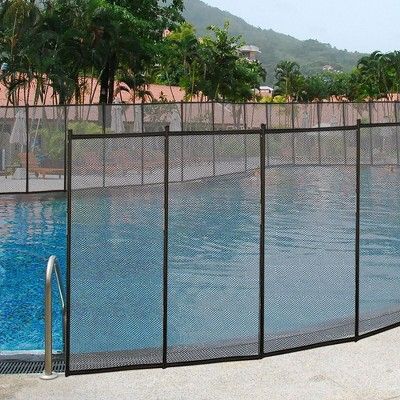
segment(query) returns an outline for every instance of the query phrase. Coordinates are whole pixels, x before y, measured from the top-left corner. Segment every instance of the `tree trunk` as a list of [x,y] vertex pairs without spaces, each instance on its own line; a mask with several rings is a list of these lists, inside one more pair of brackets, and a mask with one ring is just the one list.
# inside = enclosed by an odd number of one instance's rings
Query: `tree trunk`
[[114,99],[114,94],[115,76],[117,64],[116,54],[112,53],[109,60],[109,76],[108,97],[108,104],[112,103]]
[[110,69],[109,60],[108,60],[100,76],[100,92],[99,103],[107,103],[108,90],[109,86],[109,75]]

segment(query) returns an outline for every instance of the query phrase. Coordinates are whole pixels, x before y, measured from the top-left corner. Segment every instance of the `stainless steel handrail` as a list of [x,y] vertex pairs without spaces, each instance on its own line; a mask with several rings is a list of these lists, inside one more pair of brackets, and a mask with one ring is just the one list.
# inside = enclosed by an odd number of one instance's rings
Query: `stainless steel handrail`
[[52,363],[52,349],[53,345],[52,340],[52,278],[54,272],[55,274],[59,293],[61,302],[63,319],[62,323],[63,325],[63,334],[65,327],[65,293],[61,281],[61,273],[59,264],[56,256],[51,256],[48,261],[45,276],[45,366],[43,374],[40,378],[47,380],[57,378],[57,373],[53,372]]

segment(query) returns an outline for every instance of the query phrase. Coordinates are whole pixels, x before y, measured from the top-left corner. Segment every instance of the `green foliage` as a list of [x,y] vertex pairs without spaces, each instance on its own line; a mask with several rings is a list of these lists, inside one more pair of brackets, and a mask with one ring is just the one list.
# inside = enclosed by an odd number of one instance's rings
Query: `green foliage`
[[38,132],[38,137],[40,137],[41,145],[41,152],[47,156],[53,161],[63,160],[64,156],[65,131],[58,129],[40,129]]
[[[259,47],[261,51],[260,60],[267,72],[266,83],[270,85],[274,84],[274,70],[276,65],[282,60],[296,61],[301,67],[302,74],[311,75],[321,72],[324,65],[328,64],[332,66],[337,70],[349,71],[355,67],[358,60],[363,54],[355,52],[349,52],[345,50],[339,50],[327,44],[312,40],[301,41],[287,35],[276,32],[272,30],[261,29],[250,25],[240,18],[229,13],[207,5],[203,2],[199,0],[184,0],[185,8],[183,15],[186,20],[194,25],[200,36],[206,34],[205,26],[212,25],[222,27],[225,21],[229,21],[232,34],[237,35],[242,35],[248,44],[253,44]],[[286,29],[282,23],[282,30]]]

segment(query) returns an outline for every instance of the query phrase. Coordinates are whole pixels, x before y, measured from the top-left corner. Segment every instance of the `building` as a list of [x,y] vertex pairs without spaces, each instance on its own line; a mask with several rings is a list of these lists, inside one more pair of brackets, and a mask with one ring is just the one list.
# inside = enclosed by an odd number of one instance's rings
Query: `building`
[[240,54],[244,57],[251,61],[253,61],[257,60],[259,54],[261,54],[261,53],[260,49],[256,46],[252,45],[245,45],[239,48],[239,50]]

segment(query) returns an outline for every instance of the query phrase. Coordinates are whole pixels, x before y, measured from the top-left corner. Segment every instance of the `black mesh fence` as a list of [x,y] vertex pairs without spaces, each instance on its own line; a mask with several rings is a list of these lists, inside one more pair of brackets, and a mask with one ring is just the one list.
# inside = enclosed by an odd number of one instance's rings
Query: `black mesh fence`
[[400,206],[397,197],[399,177],[397,125],[383,124],[354,127],[329,126],[312,129],[209,131],[79,135],[71,134],[69,222],[69,308],[67,352],[67,374],[129,368],[162,367],[204,362],[254,358],[327,344],[355,340],[400,323],[398,223]]
[[[162,359],[162,339],[163,211],[164,193],[163,184],[139,185],[140,177],[131,171],[136,169],[136,164],[123,163],[116,166],[109,155],[113,152],[122,153],[131,161],[135,160],[134,153],[140,141],[136,138],[109,138],[105,139],[74,140],[72,144],[70,206],[70,306],[69,325],[70,349],[69,370],[88,370],[160,363]],[[143,141],[145,151],[143,158],[146,168],[155,168],[163,173],[164,165],[159,162],[159,152],[164,153],[162,137],[145,137]]]
[[360,303],[360,333],[368,333],[398,323],[400,319],[400,248],[398,240],[400,232],[399,198],[400,182],[398,134],[398,126],[379,126],[361,129],[361,158],[363,162],[361,169],[361,216]]
[[[355,126],[359,118],[363,124],[386,124],[398,122],[400,113],[399,102],[383,101],[358,103],[342,102],[298,103],[253,103],[239,104],[207,102],[152,103],[126,104],[116,99],[114,103],[109,105],[81,105],[22,107],[0,107],[0,193],[56,192],[66,190],[66,139],[68,130],[72,130],[76,135],[100,135],[163,132],[167,125],[171,132],[199,132],[245,130],[258,130],[263,123],[269,129],[312,129],[321,128],[325,131],[329,127]],[[303,163],[302,159],[308,159],[304,154],[304,146],[308,143],[315,149],[315,141],[304,134],[302,138],[297,133],[298,154],[293,155],[294,138],[284,140],[293,142],[286,147],[285,163]],[[322,133],[319,142],[318,164],[337,159],[337,151],[328,146],[325,159],[323,145],[324,137]],[[141,183],[154,181],[151,171],[152,166],[137,173],[141,176]],[[135,143],[135,151],[140,152],[140,159],[136,160],[136,166],[145,164],[142,159],[146,150],[143,143]],[[253,160],[247,158],[251,151],[244,135],[245,161],[245,170]],[[183,173],[185,148],[181,145],[181,178]],[[347,164],[347,153],[351,153],[352,149],[345,146],[342,151]],[[270,146],[272,158],[270,164],[274,165],[274,140]],[[379,164],[379,154],[373,154],[370,156]],[[178,174],[176,164],[173,168],[173,173]],[[122,163],[126,157],[122,154]]]
[[[285,150],[292,139],[292,133],[277,134],[281,141],[275,140],[274,168],[266,170],[265,183],[266,187],[265,212],[265,322],[264,351],[270,353],[353,337],[355,332],[355,267],[354,263],[355,231],[356,165],[343,166],[343,133],[349,141],[356,141],[356,132],[351,130],[343,132],[314,132],[294,134],[295,147],[294,168],[288,168],[292,154],[286,154]],[[328,166],[321,164],[322,159],[336,165]],[[326,160],[328,149],[334,156]],[[321,138],[323,145],[317,146]]]
[[[68,190],[68,252],[68,294],[67,374],[115,369],[176,365],[217,360],[253,358],[331,343],[354,340],[400,324],[399,213],[400,170],[398,104],[387,102],[351,104],[339,103],[230,105],[211,103],[146,104],[105,106],[0,108],[0,192],[5,193]],[[366,117],[373,124],[360,124]]]

